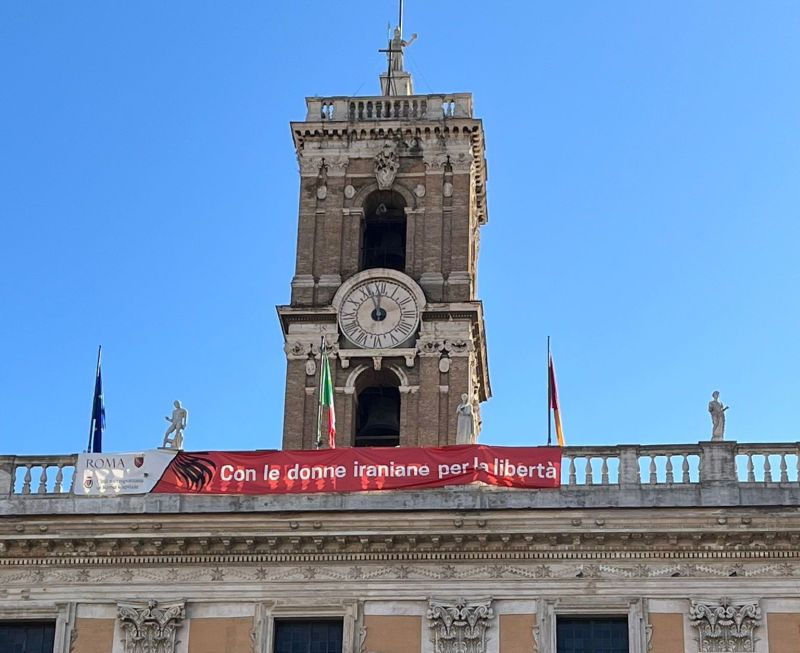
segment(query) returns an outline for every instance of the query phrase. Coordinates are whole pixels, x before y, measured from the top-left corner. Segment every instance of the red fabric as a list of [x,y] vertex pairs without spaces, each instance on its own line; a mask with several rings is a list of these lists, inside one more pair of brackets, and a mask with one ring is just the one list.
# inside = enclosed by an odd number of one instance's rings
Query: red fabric
[[429,488],[480,482],[492,485],[517,488],[560,488],[561,449],[557,447],[493,447],[481,445],[464,445],[440,448],[346,448],[312,451],[208,452],[182,452],[176,455],[152,491],[160,493],[265,494],[334,492]]
[[551,353],[549,360],[549,367],[548,371],[550,379],[550,403],[551,409],[557,413],[560,411],[559,406],[558,393],[553,358]]

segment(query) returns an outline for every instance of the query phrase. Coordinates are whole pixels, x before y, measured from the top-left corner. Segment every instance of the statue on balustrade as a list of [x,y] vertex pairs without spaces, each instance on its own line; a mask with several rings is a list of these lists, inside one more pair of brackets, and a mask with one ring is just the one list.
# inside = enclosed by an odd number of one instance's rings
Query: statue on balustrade
[[162,448],[168,448],[182,450],[184,437],[183,433],[188,424],[188,411],[182,407],[179,399],[173,402],[174,407],[171,416],[165,416],[165,420],[169,422],[170,424],[164,436]]
[[722,404],[719,400],[719,391],[712,392],[712,401],[709,402],[708,408],[712,421],[712,441],[722,441],[724,437],[725,425],[725,412],[729,407]]

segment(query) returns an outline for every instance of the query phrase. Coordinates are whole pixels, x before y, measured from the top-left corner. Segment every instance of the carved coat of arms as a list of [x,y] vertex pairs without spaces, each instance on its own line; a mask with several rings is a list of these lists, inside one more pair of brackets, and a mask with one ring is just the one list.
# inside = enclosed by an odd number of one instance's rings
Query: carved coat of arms
[[387,190],[391,189],[400,165],[398,156],[393,145],[387,143],[381,152],[379,152],[375,158],[375,174],[379,190]]

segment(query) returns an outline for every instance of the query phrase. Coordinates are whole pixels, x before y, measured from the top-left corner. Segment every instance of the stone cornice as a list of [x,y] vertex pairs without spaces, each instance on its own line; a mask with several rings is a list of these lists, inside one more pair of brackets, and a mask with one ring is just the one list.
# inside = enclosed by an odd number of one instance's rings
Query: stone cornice
[[211,560],[284,562],[298,560],[338,561],[435,560],[565,560],[637,558],[648,559],[792,559],[800,556],[800,516],[794,511],[726,511],[696,510],[690,512],[666,509],[656,519],[638,510],[574,511],[519,511],[496,513],[383,514],[317,513],[310,515],[217,514],[199,518],[195,515],[125,515],[88,519],[77,516],[13,518],[0,521],[0,566],[37,563],[58,564],[112,564],[132,560],[195,563]]

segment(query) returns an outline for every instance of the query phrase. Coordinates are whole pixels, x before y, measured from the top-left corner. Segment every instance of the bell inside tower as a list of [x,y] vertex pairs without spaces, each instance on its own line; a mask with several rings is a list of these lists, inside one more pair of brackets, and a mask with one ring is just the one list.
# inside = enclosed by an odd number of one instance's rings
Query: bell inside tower
[[404,198],[399,193],[391,191],[375,191],[368,196],[364,205],[364,220],[362,234],[362,246],[361,269],[387,268],[404,272],[406,260],[406,226],[405,203]]
[[390,447],[399,446],[400,426],[400,395],[397,378],[390,371],[362,373],[363,379],[356,394],[354,447]]

